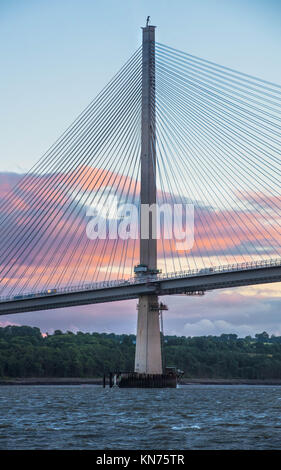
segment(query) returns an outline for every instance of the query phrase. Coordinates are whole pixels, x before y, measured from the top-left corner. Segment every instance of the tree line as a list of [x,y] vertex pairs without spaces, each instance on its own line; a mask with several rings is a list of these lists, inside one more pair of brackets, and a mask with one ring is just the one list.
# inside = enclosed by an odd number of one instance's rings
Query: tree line
[[[64,332],[57,330],[52,334],[42,335],[39,328],[26,326],[8,326],[0,329],[0,377],[22,377],[102,377],[103,373],[122,371],[133,371],[136,335],[123,335],[100,333]],[[184,376],[188,378],[212,378],[271,379],[281,379],[281,336],[270,336],[264,332],[251,337],[239,338],[234,334],[223,334],[219,336],[186,337],[170,336],[162,337],[164,362],[166,366],[173,366],[184,371]]]

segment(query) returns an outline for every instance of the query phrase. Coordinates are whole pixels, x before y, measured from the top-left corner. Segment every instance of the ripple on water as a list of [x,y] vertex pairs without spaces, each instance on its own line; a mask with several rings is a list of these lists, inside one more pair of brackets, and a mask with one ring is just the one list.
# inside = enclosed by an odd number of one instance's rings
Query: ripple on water
[[182,425],[180,426],[172,426],[172,428],[171,429],[176,431],[180,431],[188,429],[194,429],[199,430],[202,428],[198,425]]

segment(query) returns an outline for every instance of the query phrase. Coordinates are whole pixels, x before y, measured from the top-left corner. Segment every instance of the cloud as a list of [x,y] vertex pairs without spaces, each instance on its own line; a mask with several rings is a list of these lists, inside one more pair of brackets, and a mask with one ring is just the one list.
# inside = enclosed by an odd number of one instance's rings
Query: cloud
[[[240,325],[235,325],[227,321],[223,320],[217,320],[213,321],[208,319],[203,319],[195,323],[185,323],[184,328],[184,332],[186,336],[209,336],[207,335],[219,336],[222,334],[237,334],[238,337],[253,336],[259,331],[256,326],[244,324]],[[271,326],[267,332],[271,333],[276,332],[276,329],[271,329]],[[281,332],[281,321],[277,327]]]
[[0,327],[3,328],[7,326],[19,326],[22,324],[18,323],[9,321],[5,320],[7,321],[0,321]]
[[[28,291],[35,289],[40,290],[58,285],[63,286],[69,284],[76,285],[82,281],[102,280],[106,277],[114,279],[133,275],[133,268],[139,259],[138,243],[134,240],[89,240],[85,231],[90,218],[86,216],[86,205],[97,202],[99,190],[107,190],[110,186],[120,198],[123,194],[120,188],[124,187],[131,202],[136,188],[137,200],[140,188],[138,181],[131,177],[126,178],[110,169],[94,168],[80,165],[70,172],[64,173],[19,175],[8,173],[0,173],[0,218],[1,222],[0,259],[2,263],[2,294],[14,294],[21,289]],[[175,240],[158,240],[158,265],[164,271],[185,270],[211,264],[218,265],[244,261],[251,258],[253,253],[256,258],[273,253],[274,245],[279,249],[281,242],[281,234],[276,235],[275,220],[271,219],[271,224],[264,224],[264,216],[259,209],[237,210],[216,209],[202,204],[195,205],[195,242],[193,247],[188,253],[176,252]],[[171,201],[171,194],[165,192],[166,201]],[[273,203],[277,204],[279,200],[275,199]]]
[[256,295],[256,286],[217,291],[206,293],[205,297],[191,297],[177,296],[165,297],[165,301],[169,307],[169,311],[165,314],[164,321],[164,329],[166,334],[182,334],[186,336],[209,335],[218,335],[224,333],[235,333],[239,336],[253,335],[258,332],[266,331],[271,334],[281,335],[281,309],[280,294],[279,298],[271,296],[272,286],[280,293],[281,287],[281,283],[277,283],[272,285],[261,285],[262,291],[260,295]]
[[75,332],[80,331],[89,332],[104,332],[109,333],[113,332],[117,333],[136,334],[137,316],[136,300],[128,300],[103,304],[99,304],[77,307],[73,307],[37,312],[22,313],[17,315],[9,315],[5,316],[5,323],[10,324],[16,318],[17,324],[35,326],[45,333],[47,332],[51,334],[57,329],[64,331],[70,330]]

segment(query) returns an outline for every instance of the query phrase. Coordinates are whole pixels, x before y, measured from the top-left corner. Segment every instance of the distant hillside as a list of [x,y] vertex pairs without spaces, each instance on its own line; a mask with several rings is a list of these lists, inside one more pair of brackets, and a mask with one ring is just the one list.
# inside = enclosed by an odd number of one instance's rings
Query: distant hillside
[[[26,326],[8,326],[0,329],[0,377],[101,377],[104,372],[115,371],[132,371],[134,363],[135,341],[135,335],[125,335],[73,332],[62,333],[59,329],[51,335],[43,337],[39,329]],[[164,358],[167,366],[174,366],[185,371],[185,377],[192,378],[215,378],[228,379],[232,378],[251,379],[281,379],[281,337],[273,337],[264,332],[253,337],[249,336],[243,339],[239,338],[234,334],[224,334],[220,336],[191,337],[164,336]]]

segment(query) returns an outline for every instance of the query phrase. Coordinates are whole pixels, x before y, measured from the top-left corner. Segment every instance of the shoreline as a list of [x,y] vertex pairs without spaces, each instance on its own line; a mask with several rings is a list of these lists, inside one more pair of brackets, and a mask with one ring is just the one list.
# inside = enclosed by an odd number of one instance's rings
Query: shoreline
[[[15,385],[101,385],[103,384],[103,378],[41,378],[31,377],[33,378],[22,378],[0,379],[0,386]],[[178,383],[181,385],[272,385],[281,386],[281,379],[231,379],[197,378],[193,379],[189,378],[185,378]],[[109,381],[107,376],[106,384],[108,387]]]

